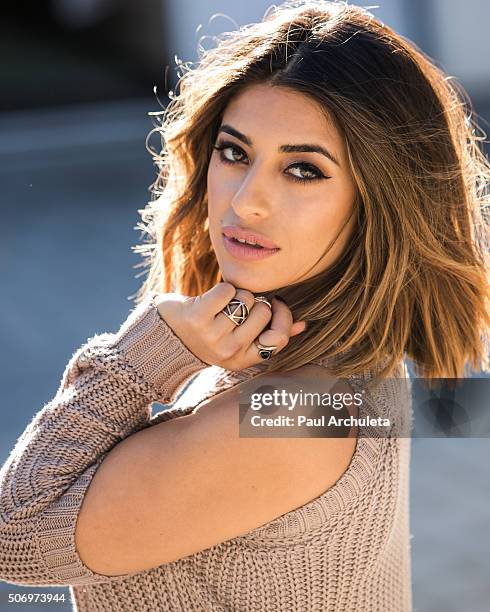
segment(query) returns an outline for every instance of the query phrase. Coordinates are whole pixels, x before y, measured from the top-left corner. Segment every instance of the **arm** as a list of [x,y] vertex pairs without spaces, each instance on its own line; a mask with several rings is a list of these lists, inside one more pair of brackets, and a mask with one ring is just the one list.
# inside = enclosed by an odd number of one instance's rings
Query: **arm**
[[20,438],[0,471],[0,579],[19,584],[34,585],[82,584],[109,580],[93,573],[80,562],[74,543],[75,524],[84,494],[93,476],[109,452],[123,439],[149,425],[152,401],[171,402],[181,386],[191,375],[209,366],[191,353],[159,315],[153,293],[133,310],[116,334],[105,333],[95,336],[75,352],[66,367],[58,390],[54,398],[37,413]]

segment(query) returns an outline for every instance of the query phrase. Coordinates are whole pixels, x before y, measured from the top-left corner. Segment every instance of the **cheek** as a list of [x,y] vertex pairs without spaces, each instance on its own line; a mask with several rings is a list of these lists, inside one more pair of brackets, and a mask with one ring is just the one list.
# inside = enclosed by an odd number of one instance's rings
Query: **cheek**
[[209,215],[212,216],[219,214],[226,200],[225,183],[220,177],[220,170],[219,165],[215,162],[211,162],[208,170],[207,179],[207,189],[208,211]]
[[215,195],[215,171],[213,167],[213,163],[211,161],[207,173],[207,193],[208,207],[210,211],[214,207]]
[[209,222],[209,233],[214,250],[220,251],[221,247],[221,226],[226,213],[227,203],[226,194],[223,187],[224,183],[220,178],[219,166],[217,167],[211,163],[208,170],[207,179],[207,210]]
[[309,251],[314,250],[317,245],[322,242],[330,230],[331,230],[335,220],[331,211],[319,205],[318,199],[313,199],[310,201],[302,201],[296,200],[295,211],[290,211],[287,217],[287,223],[288,231],[293,239],[294,245],[298,248],[304,249]]
[[[314,255],[322,250],[330,241],[334,239],[346,221],[353,209],[353,200],[349,191],[345,190],[326,194],[311,201],[304,202],[299,214],[290,215],[288,221],[288,231],[291,236],[291,248],[298,253],[305,255]],[[345,230],[338,240],[342,241]],[[323,201],[322,206],[318,205],[319,200]]]

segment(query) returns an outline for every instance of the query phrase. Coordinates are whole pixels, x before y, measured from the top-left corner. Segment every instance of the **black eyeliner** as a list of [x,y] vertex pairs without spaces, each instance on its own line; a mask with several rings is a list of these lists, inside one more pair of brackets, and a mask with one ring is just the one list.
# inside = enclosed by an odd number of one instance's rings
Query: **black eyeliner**
[[[320,180],[331,178],[331,177],[324,175],[315,165],[308,162],[297,162],[289,165],[288,168],[295,167],[299,167],[305,170],[316,173],[316,176],[308,178],[302,178],[291,174],[287,174],[288,177],[293,180],[300,183],[309,183]],[[247,156],[246,155],[245,151],[238,145],[230,141],[218,141],[213,146],[214,149],[220,152],[220,159],[225,163],[232,165],[241,162],[228,159],[222,153],[224,149],[232,148],[240,152],[240,154]]]

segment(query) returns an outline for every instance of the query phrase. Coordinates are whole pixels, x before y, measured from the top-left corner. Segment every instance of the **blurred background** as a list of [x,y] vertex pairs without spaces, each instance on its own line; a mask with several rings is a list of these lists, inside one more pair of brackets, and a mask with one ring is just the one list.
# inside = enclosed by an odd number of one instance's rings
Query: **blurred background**
[[[138,209],[145,207],[156,172],[144,141],[153,124],[147,112],[161,110],[167,90],[175,84],[175,56],[184,61],[196,61],[198,45],[212,46],[211,36],[261,18],[271,0],[179,0],[132,2],[125,0],[54,0],[35,3],[19,0],[4,5],[0,25],[0,148],[1,214],[0,267],[3,298],[0,302],[0,382],[3,400],[0,424],[0,465],[4,460],[34,414],[55,395],[65,365],[73,352],[93,334],[116,330],[134,304],[131,299],[143,280],[135,266],[142,260],[130,248],[141,240]],[[416,439],[412,440],[411,517],[414,610],[418,612],[488,612],[490,599],[489,522],[490,491],[488,475],[490,440],[483,438],[463,439]],[[380,0],[376,3],[361,3],[393,28],[413,41],[467,88],[486,133],[490,116],[490,86],[488,28],[490,21],[490,3],[486,0]],[[58,611],[70,610],[68,589],[30,589],[0,582],[0,610],[13,609],[4,596],[8,592],[66,592],[66,605],[52,604]],[[38,610],[33,603],[24,609]]]

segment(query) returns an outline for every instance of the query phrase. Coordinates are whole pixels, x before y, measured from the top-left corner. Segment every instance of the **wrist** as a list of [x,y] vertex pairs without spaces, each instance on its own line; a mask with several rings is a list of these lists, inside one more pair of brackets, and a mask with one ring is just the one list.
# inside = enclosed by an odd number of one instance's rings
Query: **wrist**
[[125,359],[142,378],[153,386],[158,399],[164,403],[170,403],[184,383],[192,376],[209,365],[194,355],[179,337],[174,332],[164,317],[169,315],[169,304],[160,299],[161,295],[154,292],[147,295],[143,301],[138,305],[121,327],[116,335],[115,348],[119,350]]

